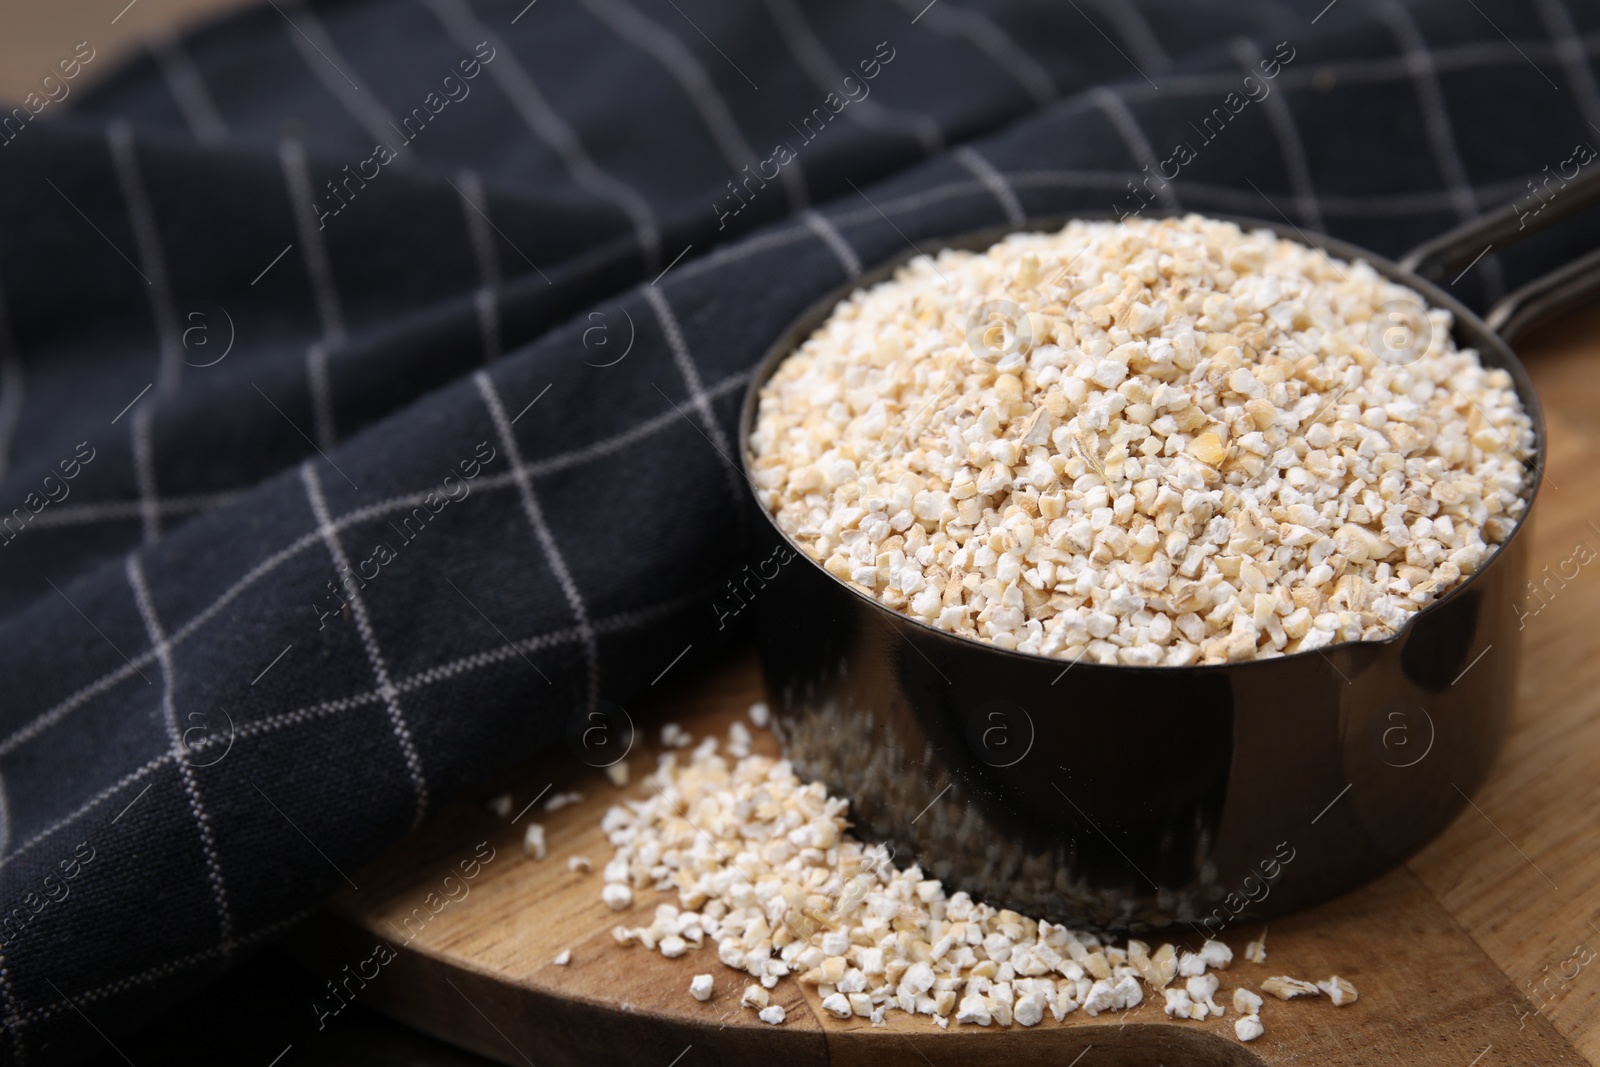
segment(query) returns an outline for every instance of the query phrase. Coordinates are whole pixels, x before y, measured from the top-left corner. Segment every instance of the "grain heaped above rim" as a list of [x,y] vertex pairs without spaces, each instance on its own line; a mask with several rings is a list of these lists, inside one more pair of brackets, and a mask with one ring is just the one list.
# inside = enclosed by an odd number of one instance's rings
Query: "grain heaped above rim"
[[1533,428],[1505,370],[1484,367],[1473,349],[1456,349],[1449,315],[1362,262],[1346,263],[1271,233],[1192,215],[1174,219],[1071,223],[1059,232],[1014,234],[982,253],[949,250],[909,262],[889,281],[851,294],[764,385],[750,442],[753,482],[782,530],[829,571],[899,612],[959,635],[1031,654],[1127,665],[1217,664],[1387,637],[1485,562],[1524,514]]

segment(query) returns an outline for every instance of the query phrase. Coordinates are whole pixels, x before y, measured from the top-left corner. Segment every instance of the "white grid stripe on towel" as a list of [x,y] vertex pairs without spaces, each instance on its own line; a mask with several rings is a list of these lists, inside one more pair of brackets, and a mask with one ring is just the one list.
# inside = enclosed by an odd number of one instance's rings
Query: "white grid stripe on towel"
[[1579,38],[1569,12],[1562,0],[1534,0],[1539,14],[1550,35],[1556,54],[1586,122],[1600,132],[1600,94],[1593,72],[1588,63],[1585,49]]
[[1178,210],[1180,205],[1169,181],[1162,180],[1156,155],[1132,111],[1116,92],[1102,85],[1089,91],[1088,98],[1093,105],[1101,110],[1123,141],[1137,165],[1157,178],[1161,183],[1155,194],[1167,210]]
[[[278,0],[289,9],[284,13],[284,32],[310,71],[358,124],[377,142],[387,144],[393,131],[398,130],[393,118],[369,87],[354,72],[353,64],[342,55],[313,9],[299,0]],[[415,153],[407,154],[408,144],[403,143],[397,150],[396,162],[404,166]]]
[[1478,213],[1478,206],[1456,147],[1452,126],[1437,78],[1434,62],[1426,42],[1411,16],[1396,0],[1376,0],[1377,12],[1396,38],[1402,50],[1406,69],[1414,84],[1429,145],[1440,174],[1449,189],[1455,209],[1463,220],[1473,218]]
[[492,362],[500,357],[501,351],[501,332],[498,301],[496,288],[480,287],[473,292],[472,299],[478,324],[485,362]]
[[149,299],[159,341],[159,375],[157,379],[158,392],[166,393],[176,388],[183,364],[177,317],[158,225],[139,167],[132,130],[123,120],[116,120],[107,126],[107,137],[116,175],[144,273],[149,281]]
[[[1387,25],[1399,44],[1414,85],[1430,149],[1441,174],[1450,190],[1453,207],[1463,221],[1477,217],[1480,207],[1457,147],[1452,122],[1433,58],[1426,41],[1412,16],[1397,0],[1375,0],[1376,15]],[[1486,292],[1492,302],[1504,291],[1498,257],[1483,256],[1480,268]]]
[[989,17],[979,10],[957,6],[946,0],[930,5],[923,0],[893,0],[903,9],[931,31],[947,36],[964,38],[1021,86],[1039,107],[1044,107],[1059,98],[1059,91],[1048,71]]
[[481,287],[491,289],[497,288],[501,282],[494,235],[488,218],[489,206],[481,177],[474,169],[460,169],[455,176],[462,200],[462,209]]
[[499,357],[501,349],[499,309],[497,294],[501,283],[501,278],[492,229],[488,216],[489,207],[481,178],[473,169],[463,169],[457,172],[456,181],[462,202],[461,207],[480,282],[473,296],[485,362],[492,362]]
[[[82,525],[141,518],[145,507],[143,500],[111,501],[53,506],[35,516],[31,524],[38,527]],[[193,514],[230,502],[240,496],[239,492],[221,492],[217,493],[164,497],[154,501],[154,509],[159,516]]]
[[1109,20],[1140,66],[1161,69],[1170,65],[1170,58],[1159,42],[1150,24],[1136,6],[1123,0],[1084,0]]
[[163,31],[150,40],[148,46],[159,67],[169,92],[197,141],[206,145],[218,145],[228,140],[228,129],[181,37]]
[[194,769],[183,757],[184,742],[175,702],[176,677],[171,648],[162,629],[142,566],[134,552],[125,557],[125,572],[161,669],[162,679],[162,709],[171,753],[181,777],[206,861],[208,876],[217,912],[220,940],[224,957],[231,955],[233,948],[233,923],[220,860],[216,847],[210,816],[206,810]]
[[599,694],[600,669],[598,642],[590,622],[587,607],[550,529],[534,492],[509,420],[495,386],[487,373],[481,370],[474,373],[474,381],[490,414],[500,440],[507,453],[526,517],[569,606],[582,636],[588,673],[586,710],[594,708]]
[[[416,794],[413,828],[422,822],[428,808],[428,790],[421,763],[374,632],[363,598],[353,584],[346,583],[345,590],[370,665],[375,677]],[[312,511],[318,524],[318,534],[325,543],[339,575],[350,573],[349,563],[329,514],[319,479],[311,462],[306,461],[300,470]]]
[[[758,176],[760,157],[742,133],[727,103],[709,74],[679,38],[624,0],[582,0],[583,6],[618,36],[653,56],[671,75],[697,110],[720,151],[735,171],[748,167]],[[808,198],[802,174],[797,166],[781,166],[779,171],[792,213],[807,207]]]
[[1015,194],[999,171],[980,155],[976,149],[964,144],[953,153],[957,161],[980,181],[993,195],[1010,223],[1018,225],[1025,221],[1026,216]]
[[[1321,210],[1318,204],[1309,165],[1293,114],[1280,93],[1269,90],[1262,101],[1269,122],[1278,141],[1298,213],[1306,226],[1319,233],[1325,230]],[[1256,75],[1263,57],[1258,47],[1249,38],[1237,38],[1232,45],[1233,56],[1250,75]]]
[[678,322],[665,295],[658,287],[646,286],[643,292],[657,318],[687,389],[691,404],[702,420],[704,430],[724,460],[723,466],[739,515],[743,516],[743,499],[742,474],[736,465],[739,461],[718,421]]
[[312,402],[313,426],[318,446],[325,451],[333,448],[337,441],[328,375],[328,356],[326,346],[320,342],[314,342],[307,347],[306,362],[307,379]]
[[620,209],[631,221],[649,269],[655,269],[660,259],[660,231],[654,212],[645,198],[629,184],[604,172],[595,164],[571,127],[559,116],[505,42],[478,19],[464,0],[422,0],[459,46],[471,49],[484,40],[496,50],[495,61],[487,66],[492,79],[530,129],[556,152],[576,184]]
[[298,140],[290,138],[280,142],[279,157],[308,275],[311,281],[313,298],[322,330],[322,339],[331,347],[342,346],[346,336],[344,319],[328,254],[316,214],[314,193],[305,150]]
[[816,209],[809,209],[800,215],[803,222],[835,255],[851,279],[857,278],[862,272],[862,265],[858,256],[834,225]]
[[155,407],[153,403],[136,408],[129,424],[134,477],[140,495],[139,510],[143,542],[146,546],[155,544],[159,540],[161,530],[159,500],[155,474],[156,466],[153,455],[152,428]]
[[[790,51],[802,69],[821,90],[832,93],[839,90],[848,73],[838,67],[808,24],[803,11],[790,0],[764,0],[764,4]],[[864,97],[845,108],[843,113],[852,121],[864,128],[913,136],[926,154],[931,155],[944,148],[945,137],[940,125],[932,116],[888,108],[870,97]]]

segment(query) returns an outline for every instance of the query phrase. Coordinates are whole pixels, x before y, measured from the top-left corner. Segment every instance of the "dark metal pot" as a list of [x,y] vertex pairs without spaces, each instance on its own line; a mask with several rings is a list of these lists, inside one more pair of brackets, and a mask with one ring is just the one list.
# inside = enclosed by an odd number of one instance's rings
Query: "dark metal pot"
[[[1526,578],[1527,517],[1477,572],[1385,641],[1352,643],[1265,660],[1180,668],[1109,666],[1017,653],[944,632],[889,609],[797,551],[758,598],[761,651],[781,739],[798,772],[849,798],[857,835],[892,846],[896,858],[998,906],[1109,930],[1137,930],[1183,923],[1212,936],[1231,924],[1304,907],[1360,885],[1412,854],[1447,825],[1486,778],[1505,736],[1516,690],[1520,651],[1516,603]],[[1442,237],[1398,265],[1359,248],[1282,225],[1240,219],[1348,260],[1361,259],[1454,315],[1457,345],[1477,349],[1486,365],[1507,369],[1536,430],[1527,496],[1531,506],[1546,458],[1543,416],[1529,378],[1506,341],[1511,334],[1590,295],[1600,252],[1511,296],[1487,317],[1500,333],[1428,279],[1463,266],[1488,243],[1506,244],[1520,232],[1509,209]],[[850,291],[888,278],[907,254],[825,297],[774,343],[750,385],[741,420],[741,456],[747,470],[758,393],[772,372]],[[753,560],[768,561],[789,542],[751,492]],[[954,237],[939,246],[982,250],[1009,232],[1060,228],[1065,217]],[[1600,197],[1600,181],[1571,187],[1545,224]]]

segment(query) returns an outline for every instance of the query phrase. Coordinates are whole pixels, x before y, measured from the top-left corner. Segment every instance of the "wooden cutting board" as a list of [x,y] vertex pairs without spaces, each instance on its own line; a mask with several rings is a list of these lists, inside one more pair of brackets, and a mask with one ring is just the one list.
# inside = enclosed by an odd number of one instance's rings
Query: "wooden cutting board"
[[[600,901],[601,868],[612,852],[598,826],[603,810],[623,797],[649,795],[640,780],[654,764],[659,723],[673,719],[698,736],[725,729],[763,694],[759,668],[748,652],[632,711],[641,729],[630,757],[634,784],[623,790],[563,752],[451,808],[371,864],[298,939],[298,954],[327,978],[358,990],[360,999],[406,1023],[505,1063],[556,1067],[625,1061],[662,1067],[761,1063],[895,1066],[976,1062],[982,1057],[1015,1064],[1149,1065],[1378,1064],[1474,1067],[1600,1063],[1600,811],[1600,657],[1593,646],[1600,621],[1600,566],[1584,566],[1526,619],[1522,693],[1508,744],[1490,781],[1444,835],[1402,867],[1342,899],[1271,925],[1266,965],[1245,964],[1240,951],[1255,927],[1227,932],[1241,960],[1221,976],[1223,992],[1281,973],[1316,980],[1337,972],[1360,988],[1358,1004],[1336,1009],[1324,998],[1266,1002],[1263,1037],[1246,1046],[1233,1037],[1234,1012],[1204,1023],[1170,1021],[1150,999],[1133,1011],[1091,1018],[1081,1011],[1031,1028],[935,1027],[929,1018],[890,1013],[887,1028],[825,1016],[812,989],[784,979],[773,992],[789,1020],[774,1028],[737,1005],[745,978],[718,963],[712,946],[674,960],[611,940],[614,924],[644,924],[656,900],[641,892],[631,913],[613,913]],[[1570,560],[1580,542],[1600,553],[1600,391],[1599,312],[1570,320],[1541,341],[1528,360],[1550,411],[1550,461],[1533,531],[1532,570]],[[550,854],[541,862],[523,856],[523,827],[533,819],[545,826]],[[689,979],[702,971],[716,976],[715,994],[704,1004],[688,996]],[[584,799],[552,813],[532,801],[575,789]],[[483,801],[509,791],[510,814],[496,816]],[[593,873],[568,870],[574,854],[593,861]],[[758,749],[775,752],[771,736],[757,730]]]

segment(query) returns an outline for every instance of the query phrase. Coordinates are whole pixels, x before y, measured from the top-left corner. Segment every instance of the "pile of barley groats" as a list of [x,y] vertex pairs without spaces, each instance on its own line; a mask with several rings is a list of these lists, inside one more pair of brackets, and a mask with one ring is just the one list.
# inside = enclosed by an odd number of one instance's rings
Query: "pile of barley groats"
[[1533,428],[1507,373],[1454,346],[1450,316],[1361,262],[1347,264],[1268,232],[1195,217],[1072,224],[1057,233],[1015,234],[982,253],[951,251],[912,260],[889,281],[849,296],[763,387],[751,444],[753,480],[780,526],[812,559],[893,609],[948,631],[1023,652],[1110,664],[1179,665],[1245,660],[1385,637],[1481,566],[1523,515]]
[[[750,753],[751,731],[735,722],[725,747],[709,736],[683,756],[669,748],[646,783],[649,795],[611,807],[601,823],[616,853],[604,868],[603,901],[618,913],[633,909],[636,895],[650,890],[676,892],[677,904],[658,904],[648,925],[614,927],[615,940],[677,958],[712,951],[743,987],[740,1003],[770,1024],[784,1023],[785,1011],[768,993],[787,975],[817,988],[824,1011],[840,1020],[860,1016],[882,1026],[889,1011],[930,1016],[936,1025],[1035,1026],[1048,1014],[1058,1021],[1080,1008],[1090,1015],[1133,1008],[1149,994],[1161,994],[1169,1017],[1202,1020],[1227,1013],[1217,971],[1229,969],[1234,953],[1223,943],[1209,939],[1195,953],[1133,940],[1118,948],[1091,934],[973,901],[965,892],[950,893],[914,866],[898,870],[882,847],[864,845],[847,834],[848,802],[797,778],[787,761]],[[1282,999],[1326,996],[1336,1006],[1356,1001],[1355,986],[1336,975],[1316,984],[1282,975],[1259,983],[1262,991]],[[1247,1042],[1263,1034],[1261,995],[1242,986],[1231,990],[1236,1035]],[[712,998],[719,980],[713,973],[695,973],[687,993],[702,1002]],[[1245,950],[1253,962],[1265,962],[1265,934]],[[751,719],[765,723],[767,709],[757,704]]]

